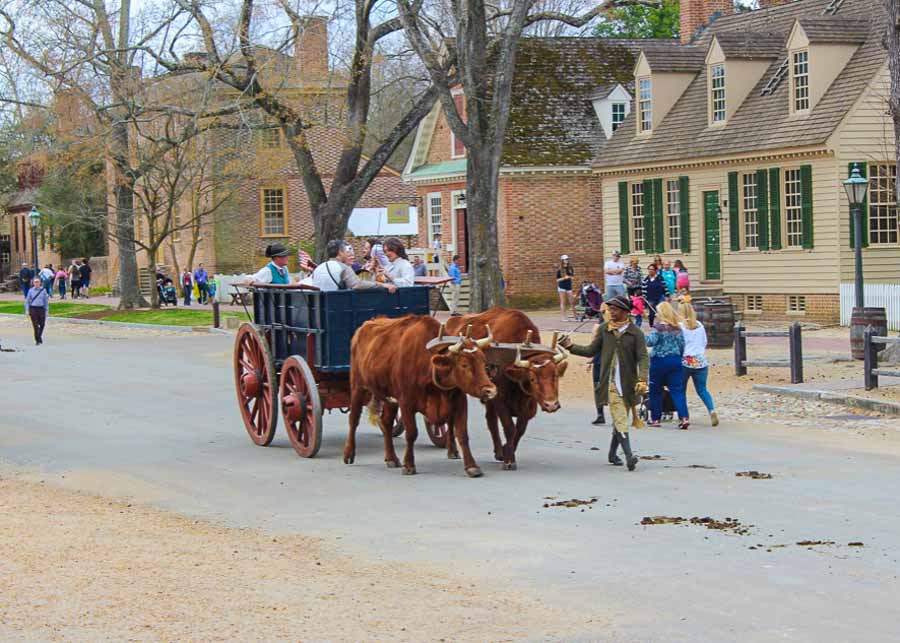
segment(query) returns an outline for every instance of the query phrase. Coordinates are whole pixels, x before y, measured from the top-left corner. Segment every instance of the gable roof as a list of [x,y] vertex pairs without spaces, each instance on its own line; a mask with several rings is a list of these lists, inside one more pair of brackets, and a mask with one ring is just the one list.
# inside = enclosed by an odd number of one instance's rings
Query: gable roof
[[785,37],[781,34],[763,33],[751,31],[739,31],[727,32],[716,33],[715,37],[727,59],[773,59],[779,57],[784,49]]
[[861,43],[865,41],[869,31],[869,20],[843,20],[834,15],[833,17],[808,17],[800,18],[799,22],[807,37],[811,43]]
[[647,62],[653,72],[692,72],[699,71],[704,65],[707,49],[703,47],[685,46],[676,41],[670,41],[665,43],[645,45],[640,49]]
[[[822,13],[832,0],[796,0],[785,5],[720,17],[701,35],[696,46],[706,48],[714,35],[727,34],[726,40],[742,32],[762,32],[782,35],[781,49],[766,71],[725,126],[710,128],[707,122],[707,74],[704,66],[662,121],[649,136],[636,136],[634,109],[595,160],[594,166],[598,168],[678,161],[788,147],[802,147],[824,144],[887,58],[881,43],[883,11],[879,0],[845,0],[836,15],[829,16]],[[812,18],[820,34],[824,30],[861,32],[865,27],[865,38],[850,60],[808,115],[801,119],[789,115],[789,83],[783,81],[763,96],[762,91],[786,58],[787,37],[796,19]],[[852,29],[841,27],[840,23],[852,24]],[[829,21],[821,28],[818,21]]]

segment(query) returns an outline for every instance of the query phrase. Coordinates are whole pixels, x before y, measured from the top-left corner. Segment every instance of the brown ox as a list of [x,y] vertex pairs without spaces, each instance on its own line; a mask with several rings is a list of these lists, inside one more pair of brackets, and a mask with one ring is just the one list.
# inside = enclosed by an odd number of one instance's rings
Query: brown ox
[[480,477],[482,473],[470,451],[467,430],[467,394],[486,402],[496,395],[497,389],[487,375],[485,357],[478,343],[470,339],[450,338],[446,341],[433,342],[430,349],[425,346],[441,334],[441,325],[432,317],[411,315],[398,319],[374,319],[363,324],[352,337],[351,352],[349,433],[344,449],[344,463],[353,463],[356,449],[355,435],[363,406],[370,403],[381,404],[380,424],[384,437],[386,465],[391,468],[400,466],[393,444],[392,431],[399,407],[403,420],[407,444],[403,462],[404,474],[415,474],[414,445],[417,435],[415,414],[420,413],[430,422],[436,424],[448,423],[462,450],[465,470],[470,477]]
[[[513,363],[498,368],[493,377],[498,390],[497,396],[486,403],[486,421],[493,441],[495,459],[504,463],[503,470],[516,470],[516,449],[527,428],[528,422],[536,415],[538,406],[550,414],[559,410],[559,379],[565,373],[567,366],[564,353],[559,352],[555,355],[539,354],[523,359],[519,356]],[[538,327],[521,311],[495,307],[483,313],[450,318],[446,325],[448,334],[458,334],[472,325],[472,338],[487,337],[489,325],[494,341],[508,343],[521,343],[529,339],[535,343],[541,343]],[[498,419],[503,425],[506,444],[501,443],[498,428]]]

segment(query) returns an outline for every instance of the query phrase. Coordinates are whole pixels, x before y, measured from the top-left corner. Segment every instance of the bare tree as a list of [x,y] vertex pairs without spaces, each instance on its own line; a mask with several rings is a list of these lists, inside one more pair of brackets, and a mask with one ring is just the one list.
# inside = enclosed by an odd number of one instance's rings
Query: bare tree
[[[451,11],[452,33],[445,33],[439,20],[432,19],[408,0],[396,0],[409,42],[427,69],[451,129],[457,139],[465,145],[467,161],[467,233],[472,257],[470,311],[481,311],[505,302],[499,258],[497,223],[498,180],[505,131],[508,120],[517,46],[525,30],[546,21],[563,23],[574,28],[582,27],[608,8],[630,4],[659,4],[643,0],[605,0],[577,17],[553,10],[539,10],[537,0],[510,0],[504,7],[479,0],[452,3]],[[457,80],[448,76],[446,60],[454,51],[457,61],[456,68],[464,93],[464,115],[457,110],[451,91]]]
[[[315,235],[317,258],[323,258],[326,241],[344,236],[352,209],[404,140],[432,108],[436,100],[436,91],[428,86],[395,116],[393,127],[364,156],[364,146],[367,140],[373,89],[373,67],[376,63],[379,44],[393,34],[401,32],[402,24],[396,16],[378,20],[378,3],[371,0],[356,0],[346,5],[350,32],[347,37],[349,56],[346,72],[342,73],[342,113],[335,117],[333,106],[326,103],[319,111],[307,109],[290,96],[290,89],[314,79],[306,78],[304,70],[286,75],[272,72],[277,66],[278,56],[301,44],[312,24],[319,25],[300,13],[298,5],[290,0],[276,0],[281,16],[260,16],[260,8],[254,0],[242,0],[234,34],[214,27],[215,21],[211,13],[212,3],[202,3],[195,0],[176,0],[183,9],[190,12],[198,27],[206,56],[188,62],[169,56],[156,55],[157,64],[170,71],[195,71],[204,73],[238,93],[247,104],[262,111],[281,128],[300,174],[310,206]],[[341,133],[341,147],[335,168],[322,168],[312,152],[311,129],[321,124],[337,126]],[[290,25],[283,33],[265,31],[265,25],[280,22]],[[423,0],[415,0],[409,10],[414,12]],[[235,39],[237,44],[229,52],[229,39]],[[330,182],[322,177],[330,173]]]
[[[889,110],[894,130],[894,156],[900,163],[900,0],[885,0],[885,9],[887,17],[886,25],[885,44],[887,50],[890,79],[890,95],[888,100]],[[900,204],[900,176],[895,186],[895,198]]]

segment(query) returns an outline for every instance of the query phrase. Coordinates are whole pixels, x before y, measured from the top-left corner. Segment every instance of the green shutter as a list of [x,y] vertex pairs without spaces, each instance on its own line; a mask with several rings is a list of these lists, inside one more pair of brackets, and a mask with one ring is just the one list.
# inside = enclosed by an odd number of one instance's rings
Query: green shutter
[[655,179],[653,182],[654,189],[653,198],[654,209],[653,214],[655,224],[654,237],[656,244],[656,252],[663,253],[667,251],[666,244],[665,215],[663,201],[663,183],[662,179]]
[[771,168],[769,171],[769,191],[770,197],[769,201],[770,225],[771,234],[769,247],[773,250],[781,250],[781,196],[780,189],[781,185],[780,168]]
[[800,167],[801,185],[802,227],[802,248],[811,250],[814,246],[813,198],[812,191],[812,165],[804,165]]
[[769,249],[769,203],[768,174],[766,170],[757,170],[757,211],[759,238],[759,250],[764,251]]
[[[862,247],[868,247],[868,238],[869,240],[868,228],[869,219],[868,202],[867,197],[862,206],[862,228],[863,236],[861,244]],[[860,175],[865,178],[867,175],[867,162],[861,161],[848,163],[848,178],[849,178],[855,165],[859,167]],[[849,231],[850,247],[852,250],[855,246],[855,241],[853,221],[853,213],[850,209],[849,216]]]
[[684,254],[690,252],[690,222],[689,205],[690,201],[689,184],[689,177],[683,176],[679,178],[679,199],[680,221],[680,242],[681,250]]
[[654,205],[655,201],[653,197],[653,180],[647,179],[642,182],[643,187],[644,229],[644,252],[648,254],[654,252],[656,248],[654,230]]
[[630,253],[629,240],[629,205],[628,200],[629,196],[628,189],[628,183],[624,181],[618,183],[619,210],[620,226],[620,252],[626,255]]
[[740,250],[740,237],[739,206],[738,179],[738,172],[728,172],[728,192],[730,247],[731,251],[736,251]]

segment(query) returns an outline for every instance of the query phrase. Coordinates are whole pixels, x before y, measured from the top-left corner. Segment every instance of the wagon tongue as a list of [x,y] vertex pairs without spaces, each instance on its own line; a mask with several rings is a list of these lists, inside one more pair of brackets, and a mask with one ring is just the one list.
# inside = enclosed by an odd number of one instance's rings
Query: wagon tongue
[[527,359],[532,356],[542,354],[552,357],[556,354],[555,350],[549,346],[532,343],[527,345],[520,343],[505,343],[497,342],[483,349],[488,363],[499,366],[504,366],[513,363],[517,357],[517,353],[520,354],[522,359]]

